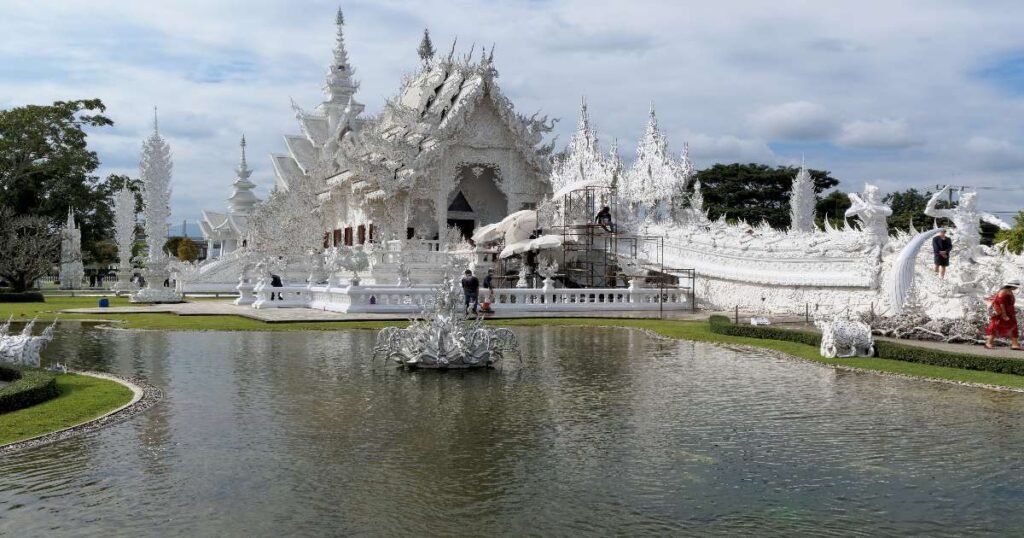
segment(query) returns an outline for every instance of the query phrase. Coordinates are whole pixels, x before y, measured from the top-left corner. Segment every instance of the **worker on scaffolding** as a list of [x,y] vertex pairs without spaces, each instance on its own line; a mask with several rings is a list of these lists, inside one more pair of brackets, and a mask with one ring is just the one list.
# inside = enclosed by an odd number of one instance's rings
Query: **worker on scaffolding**
[[607,232],[614,232],[614,226],[611,213],[609,206],[604,206],[597,214],[595,217],[595,222]]

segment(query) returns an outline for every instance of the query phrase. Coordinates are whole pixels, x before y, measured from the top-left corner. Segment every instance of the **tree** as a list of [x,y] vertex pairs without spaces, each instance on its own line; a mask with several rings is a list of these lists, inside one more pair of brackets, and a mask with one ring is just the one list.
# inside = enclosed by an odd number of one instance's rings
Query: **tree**
[[[773,168],[766,165],[753,163],[747,164],[717,164],[696,174],[703,187],[704,206],[713,220],[723,215],[730,219],[742,219],[752,224],[765,221],[774,228],[784,229],[790,226],[789,197],[793,181],[800,169],[794,167],[782,166]],[[838,185],[839,181],[831,176],[828,171],[808,170],[813,180],[816,195]]]
[[424,29],[423,37],[417,49],[419,57],[425,62],[427,62],[434,57],[436,51],[435,50],[430,37],[428,29]]
[[819,198],[816,204],[817,226],[823,226],[826,219],[834,227],[841,227],[844,222],[844,218],[846,211],[851,207],[851,201],[846,193],[838,190],[833,190],[827,196]]
[[[932,218],[925,215],[923,211],[932,193],[927,191],[922,193],[913,188],[904,191],[891,192],[882,200],[892,208],[893,214],[888,220],[890,234],[894,234],[898,230],[908,231],[912,222],[917,229],[926,229],[932,227]],[[939,219],[939,225],[947,225],[944,219]]]
[[198,257],[199,251],[197,245],[189,238],[185,237],[177,244],[176,255],[179,260],[189,262],[194,262]]
[[47,273],[57,263],[60,250],[60,235],[53,223],[44,217],[35,215],[16,214],[10,207],[0,207],[0,277],[8,281],[16,292],[26,291],[34,281]]
[[73,208],[82,233],[83,250],[91,254],[95,242],[106,239],[111,225],[111,190],[93,174],[99,165],[96,153],[88,149],[86,129],[113,125],[112,121],[102,114],[106,108],[99,99],[58,101],[50,105],[29,105],[0,111],[0,205],[10,208],[15,215],[41,215],[49,222],[61,222],[66,217],[69,206]]
[[1018,212],[1015,218],[1015,222],[1011,229],[998,231],[995,236],[995,243],[1007,241],[1007,250],[1015,254],[1021,254],[1024,250],[1024,210]]

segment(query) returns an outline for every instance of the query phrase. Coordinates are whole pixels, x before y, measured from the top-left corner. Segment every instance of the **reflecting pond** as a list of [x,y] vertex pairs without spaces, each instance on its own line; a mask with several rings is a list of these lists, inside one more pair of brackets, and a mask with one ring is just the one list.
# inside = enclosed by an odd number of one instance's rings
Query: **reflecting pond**
[[1024,463],[1024,395],[843,372],[751,352],[659,339],[624,329],[548,327],[517,330],[525,360],[507,360],[501,370],[464,372],[406,372],[371,360],[374,331],[257,333],[100,330],[65,322],[44,356],[78,367],[142,377],[165,390],[165,401],[140,416],[88,435],[0,459],[0,535],[11,536],[246,536],[723,535],[733,536],[856,535],[1007,535],[1024,530]]

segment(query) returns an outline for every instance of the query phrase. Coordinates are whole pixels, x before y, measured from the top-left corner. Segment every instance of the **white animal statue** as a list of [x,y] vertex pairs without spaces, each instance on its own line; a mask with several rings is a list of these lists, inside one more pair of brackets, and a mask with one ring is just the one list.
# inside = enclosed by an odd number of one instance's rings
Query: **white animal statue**
[[837,316],[830,319],[821,318],[815,321],[815,325],[822,331],[820,354],[827,358],[869,357],[874,355],[874,342],[870,327],[866,323]]
[[44,345],[52,340],[56,322],[51,323],[39,336],[32,336],[32,330],[35,323],[34,319],[27,324],[19,335],[9,335],[8,331],[12,321],[10,317],[0,328],[0,361],[22,366],[40,367],[40,351]]

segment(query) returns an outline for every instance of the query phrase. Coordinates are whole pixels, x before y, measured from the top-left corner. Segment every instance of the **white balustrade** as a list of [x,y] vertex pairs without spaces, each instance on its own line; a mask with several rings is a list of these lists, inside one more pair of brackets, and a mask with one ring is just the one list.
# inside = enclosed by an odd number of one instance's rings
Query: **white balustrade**
[[[542,288],[509,288],[495,289],[492,295],[488,290],[481,290],[480,302],[491,302],[491,308],[498,312],[557,312],[599,310],[622,311],[682,310],[691,308],[689,301],[689,290],[648,288],[589,288],[573,289],[548,287]],[[347,313],[417,313],[434,297],[435,289],[430,287],[366,286],[349,286],[341,287],[321,286],[299,287],[295,286],[275,288],[258,284],[255,292],[257,299],[253,306],[257,308],[274,308],[305,307],[322,310]],[[282,293],[283,299],[270,301],[271,293]]]

